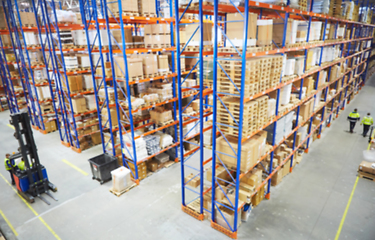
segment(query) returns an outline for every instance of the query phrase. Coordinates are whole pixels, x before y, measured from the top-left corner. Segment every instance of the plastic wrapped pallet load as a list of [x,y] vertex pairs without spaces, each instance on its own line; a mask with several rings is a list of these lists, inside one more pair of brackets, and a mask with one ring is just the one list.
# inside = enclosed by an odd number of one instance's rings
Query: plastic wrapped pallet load
[[[279,143],[283,138],[284,136],[285,120],[284,116],[277,121],[275,135],[275,143]],[[272,143],[273,139],[274,135],[273,137],[274,128],[275,124],[272,124],[265,128],[265,130],[268,132],[267,137],[267,142]]]
[[120,192],[126,189],[132,183],[131,181],[130,174],[131,176],[130,170],[126,168],[123,166],[122,166],[118,168],[112,171],[111,170],[112,180],[112,187],[113,191]]
[[25,40],[27,46],[34,45],[38,45],[39,43],[37,36],[34,32],[24,32]]
[[288,84],[281,88],[280,94],[280,98],[279,100],[281,105],[285,105],[289,103],[290,101],[291,92],[292,88],[292,84]]
[[285,76],[289,76],[294,74],[295,68],[295,58],[290,58],[286,59],[285,73]]
[[[137,161],[139,161],[147,157],[148,156],[146,147],[146,143],[143,138],[144,137],[141,137],[137,139],[132,140],[130,134],[126,134],[123,136],[123,140],[125,147],[123,150],[123,152],[127,158],[132,159],[134,159],[133,144],[135,144],[136,153]],[[137,131],[134,132],[134,137],[137,137],[143,134],[143,133],[137,130]]]

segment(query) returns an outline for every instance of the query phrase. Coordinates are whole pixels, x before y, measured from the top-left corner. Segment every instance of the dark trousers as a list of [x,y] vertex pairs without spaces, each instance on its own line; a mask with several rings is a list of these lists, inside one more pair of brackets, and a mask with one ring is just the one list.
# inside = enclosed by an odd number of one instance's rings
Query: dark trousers
[[16,184],[15,183],[14,178],[12,172],[12,170],[8,170],[8,171],[10,174],[12,182],[12,185]]
[[352,132],[356,124],[356,122],[350,122],[350,131]]
[[363,136],[366,136],[370,128],[370,125],[365,125],[364,123],[363,128]]

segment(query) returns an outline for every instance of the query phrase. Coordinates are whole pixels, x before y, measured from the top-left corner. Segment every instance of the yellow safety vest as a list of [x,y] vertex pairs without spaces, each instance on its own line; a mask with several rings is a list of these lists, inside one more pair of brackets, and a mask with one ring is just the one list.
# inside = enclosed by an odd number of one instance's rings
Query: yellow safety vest
[[349,115],[350,118],[360,118],[360,114],[356,112],[351,112]]
[[370,117],[365,116],[362,121],[363,124],[366,125],[372,125],[373,123],[373,119],[370,115]]
[[15,165],[13,160],[13,165],[12,163],[12,161],[10,159],[6,158],[5,159],[4,161],[5,169],[8,171],[12,169],[11,165],[12,167],[12,164],[14,167]]
[[25,165],[24,161],[21,161],[18,165],[19,170],[23,171],[24,169],[25,171]]

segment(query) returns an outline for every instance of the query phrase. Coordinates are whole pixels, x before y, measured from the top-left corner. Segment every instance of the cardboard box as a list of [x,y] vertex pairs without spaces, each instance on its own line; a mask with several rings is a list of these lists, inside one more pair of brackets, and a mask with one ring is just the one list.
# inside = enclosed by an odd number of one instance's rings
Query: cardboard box
[[170,120],[172,120],[172,110],[167,110],[155,109],[150,111],[151,121],[161,124],[166,122]]
[[[139,78],[142,79],[143,77],[143,60],[140,58],[127,58],[128,66],[128,73],[129,79],[135,78]],[[117,77],[124,78],[124,77],[126,73],[125,68],[125,62],[123,57],[121,56],[114,56],[114,58],[117,63],[114,67],[115,67],[115,72]]]
[[290,163],[291,165],[290,159],[283,165],[282,169],[283,173],[282,172],[283,176],[284,177],[288,174],[290,173]]
[[72,103],[73,111],[75,114],[80,113],[86,112],[87,110],[86,105],[86,101],[85,97],[81,96],[78,96],[71,99]]
[[[115,29],[111,30],[112,35],[115,40],[113,45],[122,47],[122,34],[120,29]],[[125,40],[125,44],[127,48],[133,46],[133,42],[132,29],[128,28],[125,28],[124,30]]]
[[[190,25],[186,25],[185,30],[186,36],[188,39],[192,36],[193,36],[192,38],[189,43],[189,46],[199,46],[200,38],[199,33],[196,33],[194,36],[193,35],[196,29],[197,29],[197,25],[195,24],[188,24]],[[203,25],[203,45],[207,46],[211,46],[212,44],[212,23],[206,22],[204,22]]]
[[91,137],[92,143],[93,145],[97,145],[101,143],[102,142],[101,139],[101,133],[99,132],[95,133],[94,133],[90,135]]
[[145,75],[151,74],[155,74],[158,73],[158,56],[154,54],[141,54],[140,56],[142,57],[143,69]]
[[147,169],[152,172],[156,172],[154,171],[158,170],[159,166],[158,162],[154,160],[151,160],[147,161]]
[[258,32],[257,45],[260,46],[267,46],[272,44],[272,37],[273,25],[273,21],[271,20],[267,20],[259,19],[261,20],[257,20]]
[[68,77],[67,75],[67,80],[63,81],[65,80],[62,81],[62,86],[64,90],[67,90],[68,85],[69,85],[70,91],[73,92],[79,92],[83,90],[83,80],[82,75],[69,75]]
[[195,178],[193,173],[192,173],[190,174],[189,175],[185,177],[185,184],[186,184],[194,188],[198,187],[200,184],[200,178],[199,176],[195,176]]
[[168,56],[166,55],[158,55],[158,71],[162,73],[169,72]]
[[[226,155],[235,156],[237,155],[232,151],[232,147],[237,152],[237,145],[238,141],[237,138],[230,136],[226,136],[227,140],[231,143],[231,148],[223,137],[219,137],[217,140],[217,148],[218,152],[222,152],[223,153],[218,153],[218,157],[222,160],[224,164],[231,168],[237,168],[237,159]],[[259,146],[259,142],[253,138],[246,141],[242,144],[241,151],[241,167],[240,172],[246,172],[249,168],[253,166],[257,160]]]
[[280,169],[272,176],[271,181],[271,186],[276,186],[281,182],[283,177],[283,173],[282,168]]
[[[101,112],[102,116],[102,125],[104,126],[109,118],[109,115],[111,118],[113,128],[118,126],[118,121],[117,112],[115,107],[110,108],[110,112],[108,114],[108,111],[106,107],[104,107]],[[109,124],[105,125],[108,126],[108,125]]]
[[[282,19],[273,19],[273,24],[272,39],[280,48],[282,45],[284,33],[284,20]],[[292,26],[293,19],[288,18],[287,27],[287,31],[285,41],[285,45],[289,44],[290,42]]]
[[[229,230],[232,228],[233,228],[234,222],[234,215],[235,213],[227,208],[219,205],[220,213],[218,209],[215,209],[215,217],[216,223]],[[241,223],[241,211],[239,211],[235,214],[237,214],[237,227],[239,227]],[[228,226],[228,225],[229,224],[231,227]],[[225,219],[223,217],[224,215]],[[229,223],[227,224],[227,221]]]
[[156,11],[155,2],[152,0],[138,0],[138,5],[139,13],[142,15],[156,15]]
[[[358,170],[363,172],[375,175],[375,164],[371,162],[363,161],[362,161],[359,166]],[[374,164],[374,168],[373,169],[372,164]]]
[[[238,13],[228,13],[227,16],[227,30],[226,34],[227,36],[234,45],[242,48],[242,44],[244,31],[244,19],[242,15]],[[258,17],[256,13],[249,13],[248,34],[247,46],[255,46],[256,44],[257,26],[257,17]],[[232,46],[229,42],[228,40],[226,46]],[[231,21],[239,21],[237,22],[229,22]]]
[[148,26],[151,26],[151,30],[152,34],[162,35],[165,34],[170,34],[170,28],[169,24],[164,24],[158,23],[160,24],[152,24]]

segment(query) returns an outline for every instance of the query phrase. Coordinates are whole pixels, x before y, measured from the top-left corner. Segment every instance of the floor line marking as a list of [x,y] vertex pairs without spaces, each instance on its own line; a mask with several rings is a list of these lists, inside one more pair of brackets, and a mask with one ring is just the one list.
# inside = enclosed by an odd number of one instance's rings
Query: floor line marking
[[346,216],[352,200],[352,198],[354,194],[359,178],[357,175],[357,177],[354,185],[349,199],[345,210],[339,226],[338,230],[336,234],[335,240],[338,240],[344,223],[345,221]]
[[8,225],[13,232],[15,236],[18,236],[18,234],[16,230],[14,228],[10,222],[6,217],[5,215],[1,210],[0,208],[0,214]]
[[89,175],[89,174],[78,167],[70,162],[64,159],[62,159],[62,161],[79,172],[86,176]]
[[15,130],[14,126],[10,125],[12,124],[7,124],[7,126],[13,129],[14,130]]
[[0,172],[0,175],[3,179],[11,188],[19,197],[26,205],[35,215],[39,217],[39,219],[52,234],[53,234],[56,239],[61,240],[61,239],[53,230],[39,215],[30,205],[12,186]]

